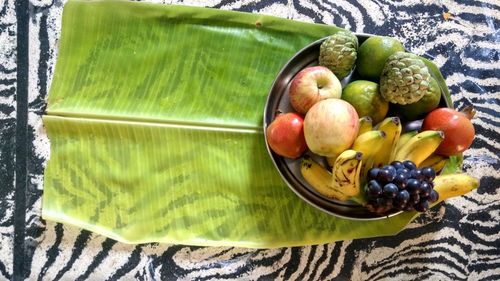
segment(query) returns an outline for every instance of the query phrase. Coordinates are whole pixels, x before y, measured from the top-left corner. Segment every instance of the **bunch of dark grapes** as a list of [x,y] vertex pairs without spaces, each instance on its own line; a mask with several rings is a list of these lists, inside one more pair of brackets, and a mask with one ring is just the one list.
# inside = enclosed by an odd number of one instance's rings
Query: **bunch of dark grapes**
[[373,168],[368,171],[368,182],[366,191],[368,196],[368,208],[372,211],[378,213],[385,213],[394,209],[399,210],[424,212],[429,209],[429,204],[437,201],[439,196],[437,192],[433,189],[433,180],[436,175],[433,167],[426,167],[418,169],[412,161],[395,161],[381,168]]

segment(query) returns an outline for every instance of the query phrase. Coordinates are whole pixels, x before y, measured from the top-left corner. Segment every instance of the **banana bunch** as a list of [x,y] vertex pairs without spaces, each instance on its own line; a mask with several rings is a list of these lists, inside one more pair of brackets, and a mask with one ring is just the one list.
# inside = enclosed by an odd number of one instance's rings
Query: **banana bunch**
[[[401,135],[398,143],[395,149],[397,156],[395,156],[394,160],[402,159],[414,161],[418,168],[427,167],[432,167],[437,174],[442,170],[448,161],[448,157],[442,156],[434,153],[434,151],[441,142],[443,138],[442,132],[430,131],[426,131],[426,133],[414,138],[412,143],[410,146],[409,141],[419,133],[416,131],[410,131]],[[409,154],[409,150],[417,148],[415,147],[417,146],[421,147],[415,151],[422,154],[417,155],[415,152]],[[401,148],[408,143],[404,150]],[[407,159],[404,157],[410,157]]]
[[[401,161],[409,160],[419,167],[432,166],[437,173],[446,165],[447,158],[433,153],[444,139],[443,133],[439,131],[425,131],[421,132],[413,131],[402,133],[402,126],[398,117],[389,117],[374,126],[370,117],[363,117],[359,119],[360,125],[358,135],[351,148],[334,157],[326,158],[331,170],[331,172],[308,156],[303,157],[301,165],[301,173],[304,179],[319,193],[330,198],[342,201],[352,200],[361,204],[366,203],[364,191],[368,171],[373,167],[382,167],[394,161]],[[464,174],[454,174],[450,175],[440,175],[435,178],[435,189],[439,194],[440,200],[464,194],[479,186],[477,180]]]
[[317,191],[326,197],[342,201],[346,201],[352,199],[361,194],[361,188],[360,177],[362,153],[352,150],[346,150],[339,155],[333,165],[332,173],[308,156],[307,155],[302,158],[301,169],[301,173],[304,179]]

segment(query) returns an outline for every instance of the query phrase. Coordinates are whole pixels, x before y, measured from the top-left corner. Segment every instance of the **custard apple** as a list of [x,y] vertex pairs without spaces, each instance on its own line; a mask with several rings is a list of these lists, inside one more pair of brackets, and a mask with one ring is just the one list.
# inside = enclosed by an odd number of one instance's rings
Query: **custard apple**
[[384,99],[392,103],[401,104],[401,105],[410,104],[419,101],[426,93],[430,83],[430,74],[428,69],[424,62],[415,54],[403,52],[397,52],[388,57],[385,63],[380,79],[380,91]]
[[340,79],[344,78],[350,73],[356,62],[358,45],[358,39],[354,34],[348,31],[340,31],[328,37],[320,46],[319,64],[328,68]]

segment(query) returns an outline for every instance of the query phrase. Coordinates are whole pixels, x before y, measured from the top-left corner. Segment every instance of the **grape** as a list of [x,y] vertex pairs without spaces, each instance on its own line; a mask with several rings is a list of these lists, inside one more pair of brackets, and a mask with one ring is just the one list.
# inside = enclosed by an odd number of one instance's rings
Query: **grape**
[[399,191],[395,199],[400,202],[405,202],[405,203],[409,201],[410,197],[410,193],[406,190],[401,190],[403,191]]
[[403,162],[403,164],[407,169],[412,170],[416,169],[417,168],[415,164],[411,161],[407,160]]
[[370,196],[375,197],[380,196],[378,195],[382,194],[382,188],[379,183],[375,180],[370,180],[368,184],[368,191]]
[[421,169],[423,175],[426,180],[431,181],[435,178],[436,174],[433,168],[431,167],[425,167]]
[[417,204],[420,200],[420,195],[418,194],[411,194],[410,197],[409,202],[414,203],[412,204]]
[[428,210],[429,208],[429,202],[427,200],[423,200],[421,201],[415,205],[415,210],[417,210],[419,212],[424,212]]
[[396,170],[395,167],[394,167],[390,165],[385,165],[382,169],[388,170],[390,173],[390,174],[394,174],[394,175],[396,174]]
[[428,201],[431,203],[432,203],[436,202],[439,198],[439,193],[434,190],[432,190],[429,195],[428,197]]
[[419,180],[415,179],[409,179],[407,182],[407,183],[406,187],[411,194],[416,194],[420,193],[420,184],[421,184]]
[[436,174],[432,167],[417,168],[414,162],[408,160],[404,161],[393,161],[390,165],[386,165],[381,168],[373,168],[368,171],[368,183],[366,189],[368,197],[368,204],[370,211],[378,213],[384,213],[393,209],[408,211],[416,210],[420,212],[424,212],[429,209],[429,204],[435,202],[439,199],[439,194],[433,189],[434,183],[431,181],[435,178]]
[[397,170],[400,169],[405,168],[402,162],[398,161],[394,161],[390,164]]
[[406,177],[402,174],[397,174],[393,181],[398,187],[398,188],[403,189],[406,187]]
[[421,170],[419,169],[414,169],[416,170],[412,170],[411,173],[410,172],[412,178],[420,180],[424,180],[425,178]]
[[391,175],[389,171],[384,169],[382,169],[378,172],[377,176],[377,180],[382,183],[388,183],[392,181],[395,175]]
[[410,176],[411,175],[409,170],[405,168],[401,168],[403,169],[399,169],[395,172],[397,172],[397,174],[401,174],[405,176],[405,178],[409,178]]
[[368,179],[371,180],[376,179],[377,177],[377,175],[380,169],[378,168],[373,168],[368,171]]
[[384,195],[388,198],[394,198],[398,192],[398,188],[395,184],[391,183],[387,183],[383,188]]
[[420,188],[421,192],[420,193],[421,197],[428,197],[432,190],[432,187],[425,181],[421,183]]

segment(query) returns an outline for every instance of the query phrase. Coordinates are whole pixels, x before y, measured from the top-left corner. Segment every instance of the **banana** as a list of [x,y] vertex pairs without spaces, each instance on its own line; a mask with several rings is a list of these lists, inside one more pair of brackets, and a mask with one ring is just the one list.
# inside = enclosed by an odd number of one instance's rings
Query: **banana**
[[359,152],[364,153],[362,154],[368,153],[372,150],[373,150],[375,144],[381,140],[386,138],[386,135],[384,131],[377,130],[373,130],[364,133],[358,136],[351,147],[351,149]]
[[399,151],[402,146],[408,142],[411,138],[412,137],[414,136],[419,132],[415,130],[411,131],[401,134],[400,138],[397,144],[395,149],[397,155],[397,151]]
[[369,131],[373,129],[372,118],[369,116],[364,116],[360,118],[359,119],[359,125],[358,136],[362,135],[364,133]]
[[421,163],[433,153],[444,139],[444,135],[442,131],[427,130],[420,133],[414,136],[405,144],[404,144],[396,154],[394,160],[401,161],[409,160],[414,162],[417,167],[421,165]]
[[436,154],[432,154],[427,158],[418,166],[419,168],[426,167],[431,167],[436,171],[434,172],[438,173],[443,169],[446,164],[448,160],[448,158],[447,157]]
[[479,186],[479,180],[468,175],[464,173],[453,173],[455,174],[438,175],[434,180],[434,189],[439,195],[439,200],[433,204],[436,204],[450,198],[460,196],[469,192],[475,189]]
[[364,185],[364,184],[368,170],[372,167],[375,155],[378,153],[384,143],[386,136],[385,131],[374,130],[372,131],[368,131],[357,137],[351,149],[362,153],[362,162],[360,174],[361,180],[361,184]]
[[360,174],[362,163],[362,153],[351,149],[349,149],[341,153],[337,158],[334,164],[332,172],[333,176],[332,181],[333,185],[339,187],[345,195],[352,197],[360,194]]
[[[366,116],[360,119],[360,129],[362,125],[368,130],[358,135],[354,142],[351,146],[351,149],[362,152],[366,157],[368,153],[375,153],[373,145],[377,146],[378,142],[380,142],[381,138],[386,138],[385,137],[385,133],[382,132],[384,136],[381,135],[381,131],[375,130],[377,131],[372,131],[371,120],[370,116]],[[330,167],[333,167],[338,156],[327,157],[327,161]],[[370,122],[368,126],[368,122]]]
[[400,137],[402,129],[401,123],[399,117],[388,117],[379,123],[375,128],[386,133],[386,138],[382,146],[378,152],[374,157],[373,162],[373,167],[381,167],[389,163],[393,160],[395,153],[395,149]]
[[349,196],[345,194],[336,186],[332,180],[332,174],[322,166],[315,161],[307,155],[302,158],[301,167],[301,173],[306,182],[318,192],[326,197],[335,199],[343,201],[347,201],[349,198]]
[[304,179],[317,191],[321,194],[327,197],[343,201],[346,201],[355,197],[360,196],[360,198],[355,201],[361,202],[360,174],[362,153],[351,150],[346,150],[339,155],[334,164],[333,173],[331,173],[307,155],[302,158],[301,169],[301,173]]

